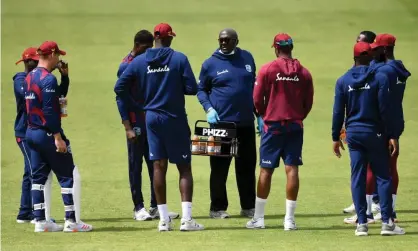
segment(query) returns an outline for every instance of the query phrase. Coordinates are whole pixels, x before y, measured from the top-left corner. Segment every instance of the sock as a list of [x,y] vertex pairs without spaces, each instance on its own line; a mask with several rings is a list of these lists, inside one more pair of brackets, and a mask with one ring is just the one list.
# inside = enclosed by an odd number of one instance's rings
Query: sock
[[52,187],[51,189],[52,183],[52,171],[51,171],[48,176],[47,180],[44,187],[44,193],[45,211],[45,219],[46,221],[50,221],[51,203],[51,193]]
[[254,219],[264,218],[265,206],[267,199],[264,199],[257,197],[256,198],[255,208]]
[[392,204],[393,212],[395,212],[396,199],[397,195],[396,194],[392,194],[392,198],[393,202]]
[[169,222],[170,220],[168,214],[168,209],[166,204],[160,204],[162,205],[157,205],[160,216],[160,220],[162,220],[166,222]]
[[372,207],[373,199],[373,195],[366,194],[367,209],[366,213],[367,215],[371,215],[372,213]]
[[182,219],[187,220],[191,220],[192,216],[192,202],[182,202]]
[[78,223],[82,220],[80,219],[81,211],[81,177],[79,173],[78,168],[79,167],[75,166],[73,172],[73,205],[74,203],[75,216],[74,216],[77,223]]
[[294,217],[294,215],[296,207],[296,201],[294,201],[286,199],[286,212],[285,219],[293,219]]

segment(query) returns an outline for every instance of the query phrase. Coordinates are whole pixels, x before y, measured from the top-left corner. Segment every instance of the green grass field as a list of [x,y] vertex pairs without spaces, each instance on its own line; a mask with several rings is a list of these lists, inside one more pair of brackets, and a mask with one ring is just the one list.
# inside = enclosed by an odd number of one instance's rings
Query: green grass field
[[[238,0],[222,1],[218,0],[148,1],[105,1],[93,0],[54,1],[2,0],[2,8],[1,129],[2,133],[1,144],[1,242],[3,251],[38,250],[92,251],[105,250],[240,250],[408,250],[418,250],[418,174],[416,167],[418,160],[416,148],[418,129],[418,89],[417,85],[418,59],[413,46],[418,40],[418,6],[415,0],[330,0],[260,1]],[[240,47],[249,50],[254,56],[258,67],[275,57],[270,47],[274,34],[287,31],[295,41],[294,55],[312,72],[315,86],[315,99],[313,109],[305,123],[304,166],[300,168],[301,185],[296,218],[300,231],[284,232],[282,228],[284,209],[285,178],[283,168],[276,172],[266,210],[268,229],[255,231],[245,229],[246,218],[239,218],[239,203],[233,167],[230,173],[228,187],[230,202],[229,213],[235,216],[227,220],[213,220],[208,218],[209,204],[209,170],[208,159],[204,157],[193,157],[194,182],[194,216],[207,228],[204,232],[186,233],[178,232],[179,220],[175,221],[176,231],[168,233],[157,233],[157,222],[135,222],[132,218],[132,206],[129,189],[126,144],[115,102],[113,88],[119,63],[131,48],[134,33],[143,28],[151,30],[158,22],[170,22],[177,34],[172,47],[187,54],[197,77],[202,63],[216,48],[218,31],[227,27],[235,28],[239,33]],[[350,203],[350,171],[347,151],[340,161],[332,155],[330,134],[333,93],[336,79],[352,65],[352,49],[357,33],[369,29],[378,32],[392,32],[397,38],[396,56],[402,60],[412,73],[404,100],[406,123],[406,130],[401,140],[401,156],[399,160],[400,183],[397,212],[402,225],[408,235],[386,238],[379,236],[380,224],[371,227],[369,238],[354,238],[354,228],[343,224],[342,209]],[[62,123],[71,143],[83,180],[82,197],[82,220],[95,226],[94,232],[82,234],[67,234],[61,233],[33,234],[33,225],[17,225],[15,219],[19,204],[23,160],[13,134],[15,110],[12,82],[13,73],[22,70],[22,65],[14,65],[26,47],[39,45],[46,40],[55,40],[66,51],[70,69],[69,116]],[[181,211],[177,182],[178,176],[175,166],[170,166],[168,174],[168,203],[171,210]],[[187,109],[191,126],[195,120],[206,117],[196,97],[187,97]],[[62,222],[63,208],[56,179],[53,183],[53,217]],[[147,205],[149,202],[149,182],[145,178],[144,191]]]

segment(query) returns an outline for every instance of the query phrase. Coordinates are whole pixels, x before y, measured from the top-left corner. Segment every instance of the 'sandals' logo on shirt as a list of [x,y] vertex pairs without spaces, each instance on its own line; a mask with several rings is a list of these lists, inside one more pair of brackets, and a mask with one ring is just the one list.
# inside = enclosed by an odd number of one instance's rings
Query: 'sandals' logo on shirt
[[367,82],[363,87],[357,88],[352,88],[349,84],[348,88],[348,92],[356,91],[361,90],[369,90],[370,88],[370,86]]
[[288,81],[299,82],[299,79],[297,75],[296,75],[293,77],[282,77],[281,78],[280,73],[277,73],[276,77],[276,81]]
[[147,68],[147,74],[162,72],[169,72],[170,70],[170,69],[166,64],[164,67],[154,68],[156,69],[151,69],[151,68],[149,65]]
[[248,72],[252,72],[252,67],[249,65],[245,65],[245,67]]
[[217,71],[217,75],[219,75],[224,74],[229,72],[226,68],[225,70],[218,72],[220,71]]
[[30,94],[25,96],[25,99],[29,100],[34,99],[36,99],[35,95],[33,94],[35,93],[30,93]]

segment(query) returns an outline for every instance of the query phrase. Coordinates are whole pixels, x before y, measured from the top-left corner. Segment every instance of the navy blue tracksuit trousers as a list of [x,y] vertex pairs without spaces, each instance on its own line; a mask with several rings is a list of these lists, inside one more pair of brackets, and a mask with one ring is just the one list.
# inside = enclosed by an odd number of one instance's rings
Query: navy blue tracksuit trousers
[[150,180],[151,198],[150,207],[157,207],[157,204],[153,187],[153,162],[149,158],[149,150],[146,133],[138,136],[135,141],[127,141],[128,152],[129,172],[129,177],[132,199],[134,204],[135,210],[139,210],[144,207],[144,201],[142,191],[142,168],[143,160],[144,158],[147,165]]
[[351,162],[351,187],[353,199],[358,217],[358,223],[361,224],[367,223],[366,210],[367,212],[366,191],[367,167],[369,162],[372,170],[372,171],[376,178],[378,194],[380,198],[380,203],[382,218],[382,222],[387,223],[392,214],[392,184],[389,169],[389,155],[387,138],[382,134],[370,132],[347,132],[347,140]]
[[17,217],[18,220],[27,220],[32,219],[32,204],[31,189],[32,183],[31,178],[32,170],[30,158],[30,150],[26,140],[22,138],[17,138],[17,142],[20,149],[23,155],[24,159],[24,170],[22,183],[21,194],[21,199],[19,213]]
[[35,129],[27,128],[26,137],[30,151],[30,159],[32,166],[32,188],[31,190],[33,206],[33,212],[34,218],[38,221],[45,220],[45,210],[44,187],[48,178],[49,173],[53,170],[61,187],[61,192],[64,204],[65,214],[65,218],[75,220],[75,210],[73,198],[73,180],[74,182],[73,172],[75,167],[69,141],[61,131],[62,139],[67,143],[67,153],[60,153],[56,151],[55,140],[53,135],[42,129]]

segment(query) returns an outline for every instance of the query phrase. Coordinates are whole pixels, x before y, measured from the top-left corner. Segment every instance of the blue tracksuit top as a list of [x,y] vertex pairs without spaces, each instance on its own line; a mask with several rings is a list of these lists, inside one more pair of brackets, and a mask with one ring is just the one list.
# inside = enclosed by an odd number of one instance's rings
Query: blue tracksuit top
[[217,49],[210,58],[205,61],[202,66],[199,79],[198,91],[197,96],[206,113],[210,107],[216,110],[221,121],[230,121],[238,123],[240,125],[254,125],[254,117],[253,113],[254,109],[253,95],[253,91],[256,75],[256,67],[253,57],[248,51],[236,48],[234,54],[227,55],[223,54]]
[[345,126],[348,133],[355,132],[386,133],[390,138],[394,138],[393,131],[393,127],[390,121],[391,113],[390,115],[389,81],[386,75],[382,73],[374,71],[372,67],[364,66],[358,66],[352,68],[336,81],[335,95],[333,111],[332,128],[332,137],[333,141],[338,141],[340,137],[340,130],[346,117]]
[[[16,101],[17,113],[14,126],[15,133],[15,137],[24,138],[26,133],[27,127],[27,116],[25,100],[25,95],[26,87],[25,79],[28,73],[25,72],[19,72],[13,77],[14,85],[14,93]],[[65,96],[67,95],[69,87],[69,77],[62,75],[61,79],[61,83],[58,88],[60,96],[62,95]]]
[[386,63],[382,62],[374,62],[371,67],[377,72],[385,73],[389,80],[390,97],[391,119],[394,126],[394,134],[398,139],[404,131],[404,123],[403,107],[402,103],[406,86],[406,81],[411,74],[405,67],[401,60],[391,60]]
[[50,133],[63,133],[61,126],[61,117],[59,100],[60,94],[59,88],[56,77],[47,70],[45,68],[37,67],[26,76],[26,94],[25,92],[26,105],[28,116],[28,127],[36,129],[42,129]]
[[[123,122],[125,120],[131,121],[130,122],[133,127],[139,127],[144,129],[145,117],[143,113],[142,106],[143,100],[141,96],[139,95],[137,87],[135,84],[135,81],[132,81],[129,86],[129,97],[130,95],[129,103],[124,102],[119,96],[116,96],[116,101],[119,113]],[[129,53],[122,61],[117,72],[117,77],[119,78],[133,60],[136,57]]]
[[129,85],[131,81],[135,81],[139,93],[144,100],[143,107],[144,111],[150,111],[160,113],[173,118],[186,117],[185,104],[185,99],[184,95],[195,95],[197,92],[197,84],[187,56],[168,47],[149,49],[143,54],[135,58],[119,78],[115,86],[114,91],[124,102],[128,102],[129,98]]

